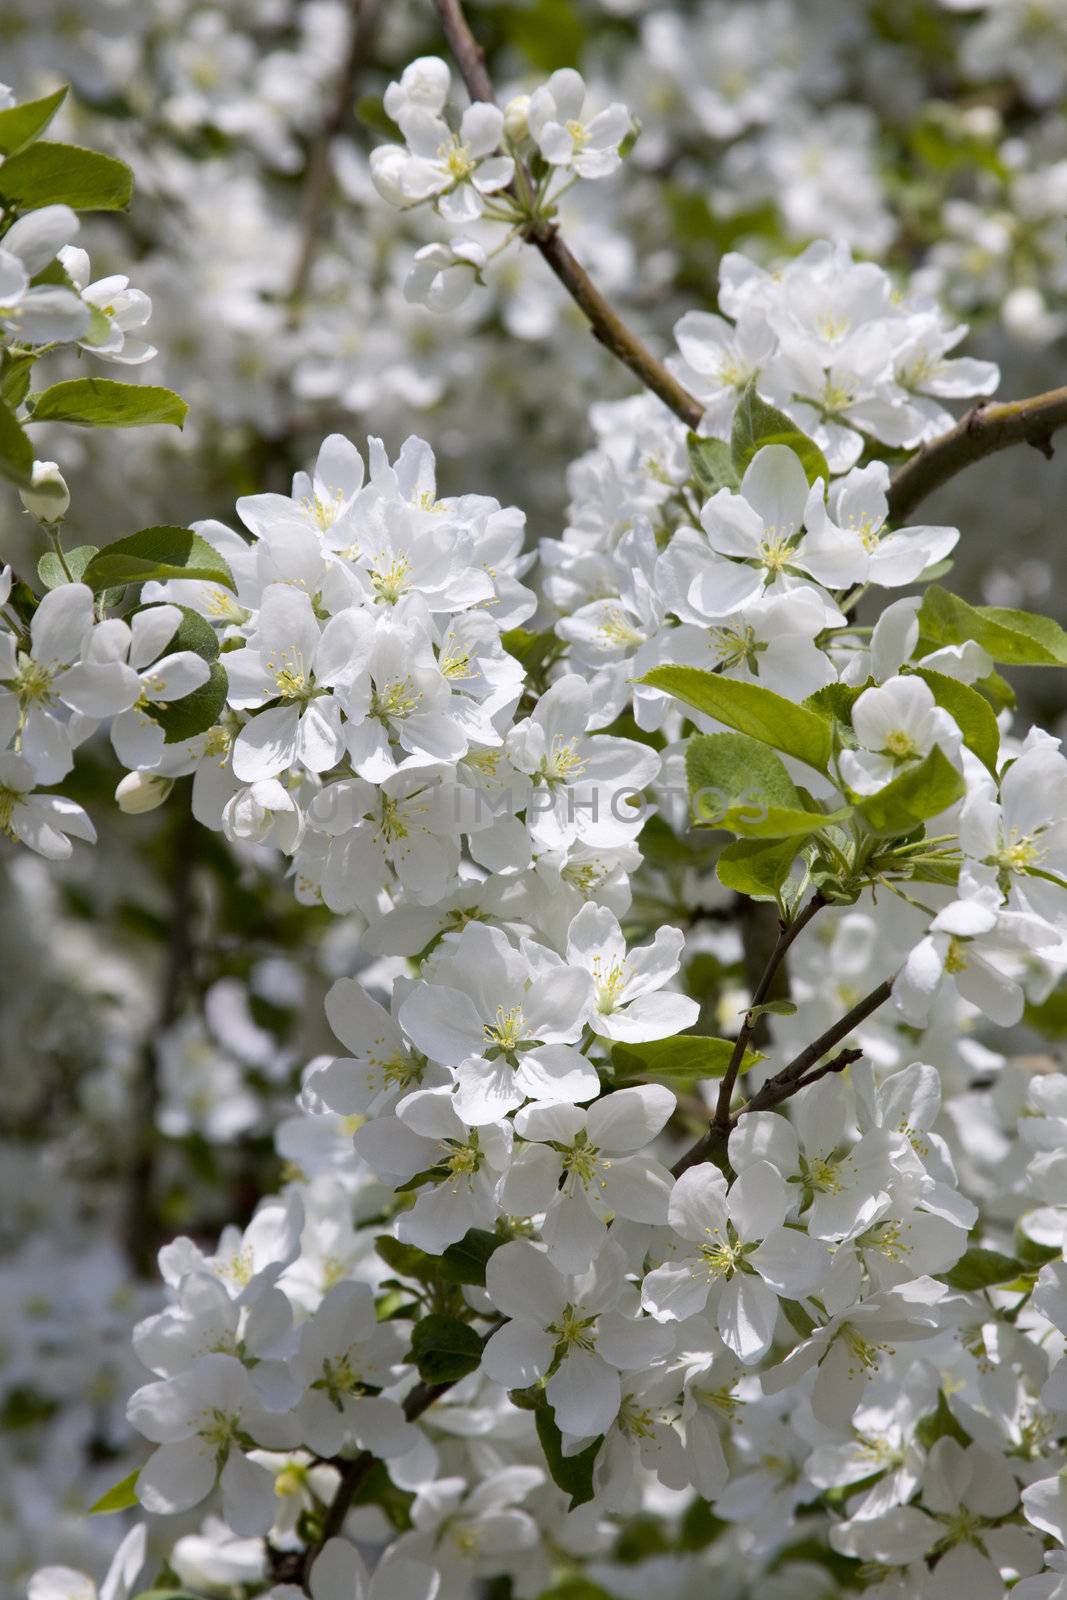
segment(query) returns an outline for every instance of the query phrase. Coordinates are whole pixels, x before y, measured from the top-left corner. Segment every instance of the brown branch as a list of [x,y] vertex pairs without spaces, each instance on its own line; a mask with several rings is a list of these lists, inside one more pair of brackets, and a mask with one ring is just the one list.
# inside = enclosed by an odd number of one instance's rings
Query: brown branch
[[[700,402],[681,385],[625,324],[562,239],[557,226],[552,221],[531,221],[523,236],[539,250],[545,261],[586,317],[596,338],[678,417],[690,428],[698,427],[704,410]],[[494,94],[485,63],[485,54],[470,29],[459,0],[434,0],[446,40],[473,101],[494,101]],[[514,191],[528,195],[533,191],[529,175],[518,163]]]
[[[286,1576],[287,1582],[300,1582],[308,1594],[311,1569],[324,1544],[340,1533],[357,1492],[379,1459],[370,1452],[363,1449],[357,1456],[342,1464],[340,1482],[324,1517],[320,1537],[304,1551],[297,1569]],[[451,1381],[434,1385],[419,1383],[408,1395],[402,1405],[406,1419],[411,1423],[423,1414],[436,1400],[453,1386]]]
[[192,874],[196,858],[195,841],[198,829],[187,799],[171,824],[170,863],[170,897],[166,949],[161,972],[155,1018],[143,1044],[128,1119],[136,1142],[127,1177],[124,1233],[127,1254],[135,1272],[150,1277],[160,1239],[153,1191],[159,1090],[157,1046],[160,1035],[177,1020],[193,962],[192,914]]
[[766,1001],[780,967],[790,946],[826,902],[820,893],[816,892],[806,907],[787,925],[779,924],[778,937],[762,975],[752,992],[751,1007],[745,1014],[731,1057],[721,1081],[713,1123],[728,1133],[730,1122],[730,1110],[733,1092],[748,1044],[753,1038],[757,1022],[763,1021],[764,1013],[754,1018],[751,1012]]
[[891,996],[893,979],[888,977],[812,1042],[732,1115],[724,1126],[714,1121],[701,1139],[675,1163],[671,1173],[677,1177],[694,1165],[724,1152],[730,1136],[742,1116],[754,1111],[770,1109],[832,1072],[839,1072],[863,1054],[857,1049],[847,1049],[831,1062],[820,1066],[823,1058]]
[[306,294],[325,217],[332,176],[332,145],[349,115],[359,78],[371,59],[381,18],[378,0],[349,0],[351,15],[349,48],[338,75],[334,99],[316,134],[309,156],[301,212],[300,245],[286,297],[292,323],[298,319],[301,302]]
[[888,494],[890,513],[897,520],[906,516],[926,497],[972,463],[1018,443],[1027,443],[1049,458],[1053,455],[1052,435],[1067,423],[1067,386],[1023,400],[980,404],[970,410],[953,429],[922,446],[893,476]]

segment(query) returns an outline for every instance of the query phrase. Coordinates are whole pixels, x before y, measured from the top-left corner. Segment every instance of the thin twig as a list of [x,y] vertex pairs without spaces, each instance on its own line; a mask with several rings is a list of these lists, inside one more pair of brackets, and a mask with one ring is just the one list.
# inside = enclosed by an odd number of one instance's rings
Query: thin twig
[[193,959],[192,914],[192,875],[196,857],[195,840],[198,829],[188,804],[173,821],[170,851],[170,896],[166,950],[161,972],[155,1018],[142,1046],[129,1123],[138,1142],[129,1166],[126,1189],[125,1239],[128,1258],[135,1271],[144,1276],[150,1276],[159,1239],[153,1190],[156,1121],[159,1093],[157,1050],[158,1039],[178,1018]]
[[897,521],[911,512],[923,499],[972,463],[1018,443],[1028,443],[1047,458],[1053,456],[1052,435],[1067,423],[1067,386],[1023,400],[982,404],[971,409],[951,430],[926,443],[894,473],[888,493],[890,513]]
[[372,56],[380,20],[379,0],[348,0],[351,14],[349,48],[338,75],[334,99],[315,136],[308,162],[301,212],[300,245],[286,297],[292,322],[296,322],[307,290],[325,218],[331,183],[333,142],[344,126],[355,97],[358,80]]
[[[691,429],[699,426],[704,407],[680,384],[623,321],[567,246],[554,222],[530,222],[523,235],[539,252],[588,320],[596,338]],[[470,29],[459,0],[434,0],[444,34],[472,100],[492,102],[494,96],[482,49]],[[519,163],[514,188],[520,193],[532,193],[531,177]]]
[[770,1109],[832,1072],[840,1072],[863,1053],[857,1050],[845,1050],[832,1062],[821,1065],[823,1058],[891,996],[893,979],[888,977],[763,1085],[760,1090],[733,1113],[725,1125],[713,1122],[703,1136],[674,1165],[672,1172],[677,1177],[694,1165],[725,1150],[730,1135],[742,1116],[758,1110]]
[[722,1078],[713,1122],[719,1127],[728,1130],[730,1122],[730,1110],[733,1092],[748,1044],[752,1038],[756,1023],[763,1014],[754,1018],[752,1012],[766,1000],[785,955],[793,942],[826,902],[818,890],[804,909],[787,925],[779,925],[778,938],[763,973],[752,994],[750,1009],[746,1012],[729,1062]]

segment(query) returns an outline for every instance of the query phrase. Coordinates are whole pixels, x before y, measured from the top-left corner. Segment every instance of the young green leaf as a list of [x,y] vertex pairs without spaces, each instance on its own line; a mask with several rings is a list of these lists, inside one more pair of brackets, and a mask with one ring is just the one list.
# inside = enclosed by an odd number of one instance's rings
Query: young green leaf
[[963,741],[991,772],[995,773],[1000,744],[1000,732],[994,711],[987,700],[973,689],[958,680],[928,669],[918,669],[917,675],[927,683],[937,701],[953,718],[961,730]]
[[564,1456],[562,1446],[562,1436],[547,1401],[543,1401],[535,1408],[535,1421],[538,1438],[551,1476],[555,1484],[571,1496],[568,1509],[573,1510],[593,1499],[593,1468],[603,1442],[602,1434],[577,1454]]
[[978,1247],[969,1248],[955,1265],[944,1274],[945,1279],[953,1288],[969,1292],[1009,1282],[1017,1278],[1024,1269],[1023,1265],[1017,1260],[994,1250]]
[[777,900],[804,841],[794,836],[778,841],[767,841],[756,839],[739,839],[724,849],[719,856],[716,867],[717,878],[724,887],[758,900]]
[[227,563],[206,540],[186,528],[161,526],[142,530],[105,547],[90,563],[82,579],[96,592],[113,586],[174,578],[196,579],[213,582],[233,590],[236,586]]
[[[220,717],[226,702],[228,679],[224,668],[217,662],[212,662],[208,680],[183,698],[163,703],[152,703],[147,709],[149,714],[164,730],[166,744],[172,744],[188,740],[214,726]],[[179,648],[172,642],[171,648]]]
[[982,645],[997,663],[1012,665],[1067,666],[1067,632],[1051,618],[1014,609],[985,606],[976,608],[935,584],[925,592],[918,616],[921,634],[938,645],[957,644],[970,640]]
[[66,84],[50,95],[0,110],[0,156],[9,158],[31,144],[45,131],[69,92]]
[[64,555],[67,571],[65,572],[55,551],[47,551],[38,560],[38,574],[46,589],[54,589],[66,583],[80,581],[89,563],[96,554],[99,547],[92,545],[83,545],[65,551]]
[[692,481],[698,493],[705,499],[710,497],[723,487],[734,490],[738,487],[739,479],[733,463],[730,447],[725,441],[713,438],[704,438],[690,431],[687,437],[688,454]]
[[433,1312],[416,1324],[412,1334],[412,1356],[422,1379],[428,1383],[454,1382],[477,1369],[480,1361],[483,1341],[470,1325],[457,1318]]
[[0,402],[0,475],[20,486],[27,486],[31,482],[34,453],[32,443],[17,420],[9,406]]
[[731,452],[734,468],[740,478],[759,449],[772,444],[785,445],[799,457],[810,484],[821,478],[825,484],[830,480],[828,465],[822,451],[787,415],[759,397],[755,378],[749,382],[740,398],[734,418],[731,440]]
[[89,1514],[105,1514],[126,1510],[138,1504],[135,1488],[140,1469],[135,1469],[98,1499],[89,1509]]
[[944,810],[963,797],[966,785],[962,776],[936,744],[923,761],[905,771],[875,794],[864,798],[857,803],[855,811],[874,833],[888,835],[896,835],[910,832],[920,823]]
[[[722,1077],[732,1054],[734,1041],[708,1036],[681,1035],[670,1038],[639,1044],[614,1044],[611,1057],[618,1077],[657,1077],[670,1082],[681,1080],[696,1081]],[[759,1052],[746,1051],[744,1071],[763,1058]]]
[[482,1229],[472,1228],[457,1242],[447,1247],[440,1258],[441,1276],[449,1282],[472,1285],[484,1286],[487,1261],[503,1240],[497,1234]]
[[82,426],[128,427],[167,424],[182,428],[188,411],[187,403],[171,389],[157,386],[125,383],[103,378],[83,378],[60,382],[31,398],[32,414],[30,421],[60,421]]
[[759,685],[727,678],[720,674],[688,666],[664,665],[647,672],[639,682],[665,691],[733,728],[821,770],[826,770],[832,749],[831,722],[816,712],[802,707]]
[[124,210],[130,202],[134,175],[125,163],[95,150],[61,143],[43,142],[30,145],[5,161],[0,172],[0,195],[8,208],[27,211],[58,203],[65,204],[76,210]]
[[807,808],[781,760],[764,744],[740,732],[694,736],[687,742],[686,767],[694,821],[746,837],[775,838],[812,835],[830,822],[843,820],[849,815],[847,808],[828,814]]

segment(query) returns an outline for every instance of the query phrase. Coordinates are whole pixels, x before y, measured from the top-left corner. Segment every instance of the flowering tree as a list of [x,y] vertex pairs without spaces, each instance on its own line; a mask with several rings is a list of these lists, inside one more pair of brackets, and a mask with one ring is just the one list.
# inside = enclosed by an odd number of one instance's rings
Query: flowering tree
[[[72,430],[184,425],[186,387],[98,377],[95,362],[142,367],[153,302],[121,272],[93,279],[79,220],[128,206],[133,174],[120,158],[46,136],[71,107],[63,87],[0,108],[0,469],[11,484],[12,559],[0,580],[0,828],[12,843],[14,1028],[74,1065],[23,1080],[12,1128],[11,1368],[0,1419],[14,1439],[11,1593],[90,1598],[110,1513],[136,1512],[100,1586],[101,1600],[267,1594],[274,1600],[604,1600],[663,1584],[672,1595],[1067,1596],[1067,1077],[1020,1046],[1019,1024],[1062,1037],[1067,940],[1067,762],[1026,684],[1067,665],[1067,634],[1051,617],[942,586],[969,530],[921,520],[932,493],[1015,445],[1051,454],[1067,390],[997,401],[998,365],[959,349],[962,305],[1045,349],[1060,338],[1067,246],[1043,188],[1058,181],[1067,13],[1012,2],[802,10],[776,0],[658,10],[612,6],[596,58],[627,104],[554,57],[587,46],[586,10],[551,3],[484,19],[514,91],[496,98],[485,53],[457,0],[395,24],[376,3],[320,3],[266,48],[212,7],[150,19],[130,44],[167,92],[150,108],[91,27],[70,67],[85,109],[139,169],[162,245],[108,233],[145,257],[167,370],[191,377],[190,445],[72,443]],[[587,406],[596,444],[570,464],[565,524],[530,539],[523,511],[477,490],[489,450],[540,454],[542,408],[573,434]],[[626,163],[672,225],[672,259],[648,275],[607,200]],[[431,442],[307,438],[321,418],[425,409]],[[80,1191],[41,1207],[24,1157],[57,1116]],[[305,173],[290,276],[266,253],[269,186]],[[209,515],[166,522],[185,492],[180,463],[210,512],[234,489],[240,531]],[[911,97],[845,95],[883,62],[911,73]],[[664,356],[638,289],[658,273],[675,340]],[[346,120],[375,71],[387,84],[361,116],[376,132],[365,160]],[[58,997],[87,963],[79,1043]],[[156,520],[134,533],[110,509],[125,496]],[[545,431],[552,473],[574,445]],[[580,325],[605,348],[602,366],[571,335]],[[83,470],[106,514],[80,509]],[[60,1267],[61,1233],[88,1243]],[[223,203],[196,221],[213,177]]]

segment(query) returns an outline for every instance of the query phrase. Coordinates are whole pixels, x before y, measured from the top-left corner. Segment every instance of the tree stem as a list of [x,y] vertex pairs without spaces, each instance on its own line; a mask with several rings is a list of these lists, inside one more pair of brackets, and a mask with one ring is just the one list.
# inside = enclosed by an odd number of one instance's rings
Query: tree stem
[[1027,443],[1049,458],[1053,455],[1052,435],[1067,423],[1067,386],[1018,401],[979,404],[966,413],[954,428],[923,445],[893,476],[888,494],[890,513],[898,521],[908,515],[922,500],[972,463],[1018,443]]

